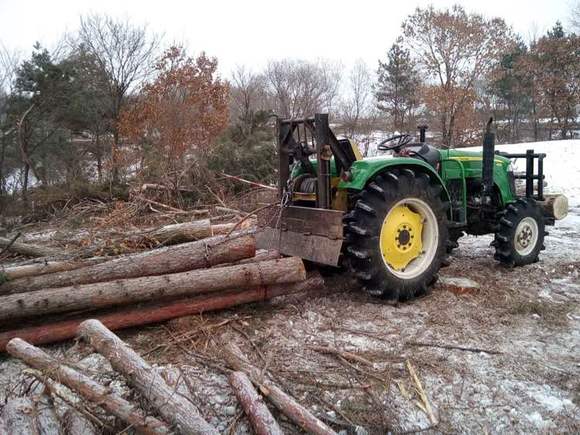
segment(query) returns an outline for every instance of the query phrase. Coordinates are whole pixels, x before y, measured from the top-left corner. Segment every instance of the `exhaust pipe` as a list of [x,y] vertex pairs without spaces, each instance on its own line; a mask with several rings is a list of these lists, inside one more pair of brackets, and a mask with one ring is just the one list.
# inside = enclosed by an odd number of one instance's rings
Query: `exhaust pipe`
[[495,134],[492,130],[493,117],[490,118],[487,124],[483,139],[483,150],[482,173],[482,193],[484,205],[490,205],[492,201],[493,189],[494,183],[493,176],[495,149]]

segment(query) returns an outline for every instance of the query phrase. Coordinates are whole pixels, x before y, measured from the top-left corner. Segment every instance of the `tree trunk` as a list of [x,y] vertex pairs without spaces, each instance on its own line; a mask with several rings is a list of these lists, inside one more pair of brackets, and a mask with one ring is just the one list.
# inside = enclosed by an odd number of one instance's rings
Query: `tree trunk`
[[[231,291],[223,294],[184,299],[163,304],[155,303],[135,308],[119,310],[111,313],[106,313],[96,316],[108,329],[115,330],[160,322],[179,317],[223,309],[247,303],[264,301],[277,296],[321,289],[325,283],[319,273],[310,273],[307,280],[291,284],[283,284],[274,286],[258,287],[241,291]],[[79,325],[86,317],[59,322],[4,332],[0,333],[0,352],[5,350],[7,343],[12,339],[18,337],[23,339],[32,344],[46,344],[74,338]]]
[[255,252],[255,238],[249,235],[232,238],[217,237],[172,247],[168,247],[120,257],[116,259],[99,264],[65,272],[49,274],[37,277],[18,279],[0,286],[0,295],[33,291],[45,288],[52,288],[109,281],[119,279],[168,274],[203,268],[208,268],[218,264],[227,263],[254,256]]
[[22,199],[25,209],[27,209],[29,204],[28,201],[28,193],[29,173],[30,167],[26,162],[24,165],[23,171],[22,192]]
[[100,141],[100,134],[96,133],[96,149],[95,156],[96,154],[97,171],[98,183],[101,184],[103,179],[102,174],[102,153]]
[[568,213],[568,200],[565,195],[557,194],[544,194],[544,201],[537,201],[539,205],[543,208],[545,213],[553,217],[558,220],[560,220],[566,217]]
[[[110,258],[102,257],[94,257],[85,260],[73,261],[47,261],[21,266],[12,267],[0,270],[0,275],[3,275],[5,279],[12,281],[18,279],[27,277],[45,275],[51,273],[69,271],[101,263],[110,260]],[[0,286],[0,294],[2,294],[4,288]]]
[[306,276],[304,265],[300,258],[292,257],[282,259],[242,265],[236,265],[227,267],[198,270],[167,275],[134,278],[76,286],[40,290],[24,294],[15,294],[0,298],[0,321],[78,310],[90,310],[119,305],[189,296],[234,288],[241,288],[303,281]]
[[1,143],[0,156],[0,213],[4,212],[3,211],[2,204],[3,198],[5,191],[5,181],[4,172],[6,144],[5,137],[6,135],[4,131],[0,130],[0,135],[2,139]]
[[4,420],[8,434],[13,435],[39,435],[35,417],[36,412],[34,404],[29,398],[20,397],[8,400],[2,412],[2,419]]
[[263,395],[267,397],[278,409],[297,425],[308,433],[319,435],[335,435],[337,433],[317,418],[309,411],[295,400],[280,389],[273,383],[265,378],[261,370],[251,364],[235,344],[229,342],[225,344],[225,357],[227,362],[234,370],[245,372],[256,386],[258,386]]
[[111,144],[111,153],[112,175],[112,184],[116,186],[119,184],[118,150],[119,148],[119,133],[117,123],[115,119],[113,127],[113,141]]
[[43,394],[36,400],[36,407],[37,413],[36,417],[38,430],[40,435],[64,435],[50,396]]
[[4,248],[9,246],[8,250],[19,254],[28,256],[33,257],[37,257],[52,256],[56,255],[58,251],[54,249],[42,246],[30,244],[25,243],[15,242],[11,244],[12,239],[8,238],[0,237],[0,248]]
[[249,421],[256,435],[281,435],[283,432],[258,393],[255,389],[245,373],[237,371],[231,373],[228,378],[229,382]]
[[64,423],[67,435],[97,435],[98,432],[93,424],[82,415],[71,407],[65,412],[64,419]]
[[7,350],[9,354],[24,361],[28,365],[41,371],[56,381],[65,385],[85,399],[95,403],[133,427],[140,433],[149,434],[166,434],[171,432],[166,424],[153,417],[147,416],[135,406],[107,388],[94,381],[89,377],[65,364],[61,363],[40,349],[33,346],[19,338],[15,338],[8,343]]
[[188,222],[168,225],[149,232],[142,233],[141,237],[153,240],[160,244],[174,244],[198,240],[221,234],[225,234],[234,228],[234,224],[226,224],[212,225],[209,219]]
[[129,382],[133,386],[155,407],[161,416],[176,426],[178,433],[187,434],[218,434],[217,430],[208,424],[195,406],[189,401],[173,392],[167,385],[160,375],[154,371],[150,365],[100,322],[96,320],[87,320],[79,326],[79,335],[85,339],[91,346],[108,359],[115,370],[123,374]]

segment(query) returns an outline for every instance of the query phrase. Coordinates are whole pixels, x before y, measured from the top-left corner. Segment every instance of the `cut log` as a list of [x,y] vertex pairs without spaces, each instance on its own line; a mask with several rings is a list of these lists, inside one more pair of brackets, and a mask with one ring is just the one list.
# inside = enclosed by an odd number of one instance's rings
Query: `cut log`
[[168,245],[198,240],[210,237],[215,235],[226,234],[233,228],[235,224],[222,224],[212,225],[210,219],[204,219],[189,222],[167,225],[157,229],[143,233],[139,237],[150,240],[153,240],[161,244]]
[[37,412],[36,417],[38,430],[40,435],[63,435],[63,432],[51,399],[49,395],[45,394],[41,394],[35,401],[36,410]]
[[[51,396],[51,397],[58,398],[60,407],[64,406],[65,410],[70,407],[78,412],[98,427],[112,429],[112,427],[103,422],[90,412],[84,404],[84,399],[81,399],[70,391],[70,389],[59,383],[47,377],[40,371],[36,369],[28,368],[22,371],[23,374],[33,376],[42,384],[43,384],[46,390]],[[64,403],[60,403],[61,400]]]
[[145,183],[143,184],[142,184],[139,190],[143,192],[150,190],[159,191],[177,191],[187,193],[192,193],[195,192],[191,189],[184,188],[180,187],[176,188],[172,188],[164,185],[151,183]]
[[112,259],[104,257],[95,257],[84,260],[74,261],[47,261],[35,264],[6,268],[0,271],[0,275],[3,275],[6,280],[10,281],[26,277],[43,275],[51,273],[61,272],[73,270],[101,263]]
[[569,209],[568,200],[566,196],[561,194],[544,194],[544,201],[538,201],[538,203],[544,210],[546,214],[553,217],[557,220],[560,220],[566,217]]
[[291,397],[284,392],[272,382],[265,378],[261,370],[251,364],[242,352],[235,344],[229,342],[225,344],[225,358],[230,367],[237,371],[241,371],[247,374],[250,379],[271,402],[275,406],[292,421],[308,433],[319,435],[337,435],[334,431]]
[[236,262],[236,264],[245,264],[260,261],[265,261],[270,260],[277,259],[281,258],[280,252],[277,250],[259,250],[254,257],[243,259]]
[[4,248],[8,247],[9,251],[23,255],[33,257],[46,257],[53,256],[57,255],[58,251],[54,249],[42,246],[25,243],[18,242],[13,240],[9,238],[0,237],[0,248]]
[[0,435],[9,435],[5,424],[2,417],[0,415]]
[[159,207],[178,213],[186,213],[186,211],[164,204],[160,202],[149,199],[144,197],[140,195],[136,195],[135,198],[143,201],[152,205]]
[[0,295],[33,291],[45,288],[53,288],[74,285],[110,281],[118,279],[168,274],[209,267],[219,264],[232,262],[255,256],[255,238],[250,235],[243,235],[239,237],[225,238],[221,236],[171,247],[161,248],[141,253],[123,256],[113,260],[91,266],[65,272],[49,274],[32,278],[24,278],[5,283],[0,286]]
[[215,210],[219,212],[224,213],[240,215],[246,214],[244,212],[237,209],[226,207],[221,206],[217,206],[216,205]]
[[248,180],[244,179],[240,177],[227,174],[223,172],[219,174],[227,178],[231,179],[256,187],[263,188],[261,189],[277,190],[277,188],[275,187],[266,185]]
[[134,303],[196,295],[234,288],[242,288],[303,281],[307,276],[301,258],[291,257],[282,259],[227,267],[198,270],[167,275],[136,278],[76,286],[42,290],[21,294],[10,295],[0,298],[0,321],[71,311],[93,309]]
[[157,372],[142,358],[113,333],[97,320],[88,320],[79,325],[79,335],[85,339],[90,345],[109,360],[114,369],[124,375],[132,386],[136,388],[155,408],[163,418],[175,425],[179,434],[218,434],[217,430],[207,423],[196,407],[188,400],[174,393]]
[[65,413],[63,418],[64,422],[65,430],[68,435],[96,435],[99,433],[93,424],[81,414],[77,411],[70,407]]
[[272,415],[260,396],[255,389],[245,373],[236,371],[229,375],[229,382],[249,421],[256,435],[280,435],[283,433],[277,422]]
[[135,406],[82,373],[60,362],[40,349],[35,347],[19,338],[15,338],[8,343],[7,350],[10,355],[20,359],[30,366],[41,371],[56,381],[60,382],[84,398],[100,406],[133,427],[141,433],[150,434],[166,434],[170,432],[166,424],[153,417],[147,416]]
[[2,415],[7,431],[10,435],[39,435],[39,433],[36,422],[36,410],[34,404],[30,398],[21,397],[8,400],[3,410]]
[[[109,329],[115,330],[159,322],[179,317],[223,309],[247,303],[263,301],[278,296],[320,289],[324,284],[323,278],[316,272],[310,272],[307,280],[291,284],[285,284],[274,286],[258,287],[241,291],[231,291],[221,294],[180,300],[161,304],[157,303],[130,309],[124,309],[111,313],[105,313],[96,317]],[[74,338],[79,325],[86,317],[38,326],[19,329],[0,333],[0,351],[4,351],[8,342],[15,337],[19,337],[32,344],[47,344]]]

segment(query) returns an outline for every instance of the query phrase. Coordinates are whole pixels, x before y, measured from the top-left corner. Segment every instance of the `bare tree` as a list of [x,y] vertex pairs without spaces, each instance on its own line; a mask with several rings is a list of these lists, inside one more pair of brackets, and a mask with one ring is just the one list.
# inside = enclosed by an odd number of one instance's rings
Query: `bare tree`
[[459,130],[464,128],[470,114],[474,112],[475,88],[478,80],[485,76],[493,65],[514,41],[510,28],[499,18],[487,19],[480,15],[467,13],[461,6],[456,5],[450,10],[437,11],[430,7],[425,9],[417,8],[414,14],[408,17],[403,24],[404,42],[415,55],[425,74],[431,81],[432,86],[428,86],[427,105],[432,107],[439,116],[443,145],[452,146]]
[[11,51],[8,49],[0,42],[0,93],[9,93],[12,87],[15,76],[20,60],[20,54],[16,51]]
[[81,17],[78,43],[83,45],[86,50],[95,58],[108,77],[108,89],[111,100],[111,115],[113,131],[112,155],[113,177],[114,184],[119,181],[117,158],[119,146],[119,120],[129,94],[152,70],[151,62],[156,54],[160,41],[160,37],[154,34],[148,33],[146,26],[135,26],[126,20],[116,20],[110,17],[101,15],[89,15]]
[[12,90],[17,69],[20,62],[20,57],[18,52],[9,50],[0,43],[0,212],[3,208],[3,196],[7,190],[6,183],[7,172],[5,168],[6,152],[11,135],[14,133],[14,128],[6,121],[8,98]]
[[231,97],[231,119],[239,122],[245,135],[251,134],[251,130],[256,112],[270,109],[269,98],[266,88],[266,81],[264,76],[250,71],[245,66],[238,66],[232,74],[230,95]]
[[355,62],[350,71],[347,96],[341,102],[341,118],[347,135],[354,136],[362,132],[362,119],[368,115],[372,106],[372,91],[371,76],[368,67],[364,61],[360,59]]
[[580,0],[576,0],[576,1],[570,4],[570,14],[569,21],[571,28],[571,30],[577,34],[580,34]]
[[340,79],[340,71],[338,65],[323,61],[311,62],[300,60],[281,60],[269,62],[266,68],[265,75],[269,89],[274,99],[275,111],[283,117],[296,117],[309,116],[318,111],[325,110],[331,110],[339,91]]

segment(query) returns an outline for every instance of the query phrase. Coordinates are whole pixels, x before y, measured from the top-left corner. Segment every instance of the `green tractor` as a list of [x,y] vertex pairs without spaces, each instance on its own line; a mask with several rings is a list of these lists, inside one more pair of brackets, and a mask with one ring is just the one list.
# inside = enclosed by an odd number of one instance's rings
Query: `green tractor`
[[[259,216],[258,247],[277,250],[284,254],[299,256],[314,263],[349,267],[368,293],[393,301],[403,301],[424,294],[436,280],[439,269],[448,263],[448,256],[463,234],[494,234],[495,258],[508,266],[520,266],[536,262],[544,246],[545,228],[567,214],[567,199],[562,195],[544,197],[543,160],[545,156],[529,150],[524,154],[495,153],[495,140],[491,119],[484,135],[483,153],[448,149],[438,149],[425,143],[426,126],[420,127],[419,142],[405,134],[393,136],[381,142],[377,148],[389,154],[363,159],[356,145],[348,139],[338,139],[329,127],[328,114],[316,114],[313,118],[277,120],[279,167],[279,206],[264,210]],[[511,159],[526,158],[526,172],[518,175],[512,171]],[[525,196],[516,194],[517,179],[525,179]]]

